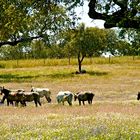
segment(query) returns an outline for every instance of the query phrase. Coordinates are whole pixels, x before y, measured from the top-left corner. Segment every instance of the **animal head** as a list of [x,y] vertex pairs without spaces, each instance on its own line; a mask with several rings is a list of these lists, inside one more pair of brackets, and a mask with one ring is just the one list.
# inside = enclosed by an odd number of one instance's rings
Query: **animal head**
[[51,103],[51,99],[52,98],[48,97],[47,98],[48,103]]
[[35,91],[34,90],[34,87],[32,85],[31,87],[31,92]]
[[67,101],[68,97],[69,96],[65,95],[63,97],[63,101]]
[[3,87],[0,87],[1,94],[2,96],[3,91],[5,91],[4,85]]
[[1,94],[2,95],[3,94],[8,95],[10,92],[10,90],[4,88],[4,86],[0,88]]
[[74,96],[74,100],[75,102],[78,97],[79,92],[77,93],[75,93]]

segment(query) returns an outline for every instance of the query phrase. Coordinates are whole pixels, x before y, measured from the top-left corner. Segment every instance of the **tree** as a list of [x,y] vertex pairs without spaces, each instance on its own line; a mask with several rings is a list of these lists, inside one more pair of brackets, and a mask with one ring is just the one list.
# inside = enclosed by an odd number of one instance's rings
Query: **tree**
[[57,6],[56,1],[44,0],[40,1],[30,0],[24,0],[20,1],[12,0],[1,0],[0,3],[0,46],[5,45],[9,45],[14,46],[21,42],[30,42],[35,39],[41,39],[48,44],[49,44],[49,40],[50,36],[51,35],[55,36],[59,31],[64,30],[70,26],[71,22],[67,15],[66,10],[63,6],[59,4]]
[[127,50],[129,50],[127,55],[140,55],[140,30],[130,29],[122,29],[119,33],[120,38],[124,39],[128,41],[130,45],[130,48]]
[[116,54],[125,56],[126,55],[132,55],[133,53],[132,49],[132,45],[129,45],[131,44],[124,40],[118,40],[117,44],[116,45]]
[[76,56],[77,56],[78,63],[78,67],[79,73],[82,73],[82,63],[85,57],[90,57],[94,55],[95,56],[99,56],[103,51],[106,46],[106,34],[105,30],[96,28],[85,28],[85,26],[86,25],[82,24],[75,30],[74,31],[74,32],[71,38],[70,44],[68,45],[72,46]]
[[42,40],[35,40],[34,42],[33,40],[30,46],[30,53],[32,58],[46,58],[46,50],[47,46],[45,44]]
[[133,35],[133,40],[131,41],[132,43],[132,47],[134,50],[134,55],[140,55],[140,30],[139,32],[135,32]]
[[113,55],[115,55],[119,52],[117,51],[118,49],[118,45],[119,39],[115,31],[116,30],[107,29],[106,32],[106,37],[107,45],[104,51],[104,53],[109,53]]

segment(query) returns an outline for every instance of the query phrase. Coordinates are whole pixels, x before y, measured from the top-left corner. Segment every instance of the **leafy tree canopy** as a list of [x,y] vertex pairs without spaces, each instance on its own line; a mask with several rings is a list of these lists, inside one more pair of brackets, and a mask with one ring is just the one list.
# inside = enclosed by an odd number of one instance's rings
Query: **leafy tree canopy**
[[67,8],[63,5],[58,4],[57,1],[45,0],[1,0],[0,3],[0,46],[5,45],[12,45],[12,46],[16,45],[21,42],[27,42],[40,38],[46,40],[44,41],[49,41],[49,35],[54,35],[59,32],[59,31],[64,30],[68,27],[71,26],[71,21],[68,15],[67,14]]
[[[73,8],[84,4],[84,0],[28,0],[1,0],[0,3],[0,46],[5,45],[12,45],[12,46],[16,45],[20,42],[28,42],[39,38],[43,39],[49,43],[49,34],[53,35],[61,30],[65,30],[67,26],[68,27],[74,25],[74,21],[70,26],[70,19],[68,18],[67,11],[69,11],[69,15],[73,15],[73,21],[77,20]],[[87,11],[90,18],[95,19],[101,19],[105,21],[104,27],[106,28],[119,27],[140,29],[140,0],[109,0],[111,1],[105,0],[87,0],[89,3],[89,11]]]
[[[140,27],[140,1],[138,0],[87,0],[89,3],[89,10],[88,14],[90,18],[95,19],[101,19],[105,21],[105,25],[104,23],[105,28],[119,27],[128,28],[132,28],[139,29]],[[66,4],[67,5],[69,5],[69,9],[70,9],[74,7],[79,5],[83,5],[84,4],[84,0],[74,0],[76,1],[70,0],[54,0],[58,3],[62,3],[62,2]]]

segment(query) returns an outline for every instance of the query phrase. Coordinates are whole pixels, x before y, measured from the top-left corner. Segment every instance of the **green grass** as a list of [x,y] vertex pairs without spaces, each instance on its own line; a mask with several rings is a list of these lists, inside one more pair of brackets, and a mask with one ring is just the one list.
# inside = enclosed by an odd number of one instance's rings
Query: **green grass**
[[[136,100],[137,93],[140,89],[140,57],[131,58],[133,57],[116,57],[111,59],[110,64],[108,59],[102,58],[85,59],[82,66],[87,72],[86,74],[74,74],[78,67],[76,59],[71,59],[71,65],[68,65],[68,60],[64,59],[56,60],[52,59],[44,60],[32,60],[4,61],[0,61],[0,78],[1,86],[11,89],[17,89],[22,88],[28,91],[31,89],[31,85],[38,87],[46,87],[50,89],[52,94],[52,104],[48,104],[45,99],[41,99],[42,106],[37,108],[35,107],[34,103],[27,103],[27,107],[13,107],[11,106],[7,107],[6,104],[0,106],[0,140],[72,140],[140,140],[140,102]],[[95,94],[94,100],[92,105],[79,106],[78,102],[74,102],[71,108],[66,102],[65,105],[58,105],[56,101],[56,94],[61,90],[69,90],[75,93],[79,91],[90,90],[94,92]],[[0,94],[0,99],[3,97]]]

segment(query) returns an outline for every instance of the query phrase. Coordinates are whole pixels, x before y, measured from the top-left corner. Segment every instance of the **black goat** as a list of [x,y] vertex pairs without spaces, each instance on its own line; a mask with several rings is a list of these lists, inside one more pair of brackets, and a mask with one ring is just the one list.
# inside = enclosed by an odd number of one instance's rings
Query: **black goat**
[[89,104],[92,104],[93,97],[96,95],[89,91],[85,91],[83,92],[79,92],[74,95],[74,100],[76,101],[77,98],[79,102],[79,105],[81,105],[81,100],[83,103],[83,105],[85,105],[84,101],[88,101]]

